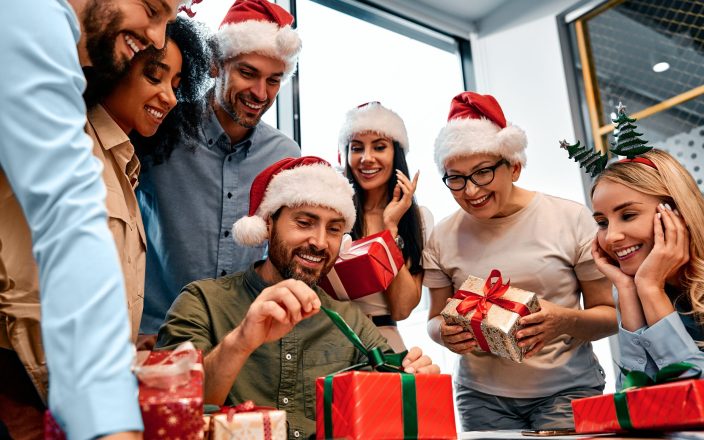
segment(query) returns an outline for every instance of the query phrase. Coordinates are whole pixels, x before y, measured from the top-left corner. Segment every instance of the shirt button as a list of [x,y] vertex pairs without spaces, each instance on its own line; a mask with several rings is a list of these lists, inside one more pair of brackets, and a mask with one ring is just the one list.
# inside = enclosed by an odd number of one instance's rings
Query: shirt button
[[638,361],[639,364],[645,364],[645,359],[641,358],[639,358]]
[[292,359],[292,355],[289,353],[288,352],[285,356],[286,360],[290,360]]
[[232,194],[233,193],[229,192],[227,194],[228,199],[231,198],[232,198]]
[[227,237],[229,236],[229,232],[227,229],[224,233],[224,236]]
[[208,139],[208,144],[211,145],[213,144],[213,140],[212,139]]
[[294,437],[299,438],[300,436],[300,432],[298,431],[294,431]]
[[634,339],[633,342],[636,345],[640,345],[640,340],[638,339]]
[[284,404],[288,404],[289,403],[289,399],[286,397],[285,396],[282,400],[282,401]]
[[650,342],[648,341],[644,341],[643,344],[644,347],[650,347]]
[[223,276],[227,275],[226,274],[226,271],[224,270],[222,270],[220,275]]

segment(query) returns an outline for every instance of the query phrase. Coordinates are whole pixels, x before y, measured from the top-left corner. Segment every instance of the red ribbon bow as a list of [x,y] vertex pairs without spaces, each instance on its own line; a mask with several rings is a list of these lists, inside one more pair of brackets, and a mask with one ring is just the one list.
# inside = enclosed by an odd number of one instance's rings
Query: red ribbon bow
[[[493,269],[487,278],[483,287],[483,295],[468,291],[458,290],[452,298],[463,299],[457,306],[456,309],[459,314],[464,315],[475,309],[477,310],[472,316],[470,324],[476,340],[483,351],[490,352],[490,348],[486,339],[482,333],[481,328],[481,323],[484,318],[493,304],[523,316],[530,314],[530,311],[526,305],[506,299],[500,298],[506,293],[510,287],[510,280],[504,285],[500,270]],[[498,278],[495,283],[491,284],[493,278]]]

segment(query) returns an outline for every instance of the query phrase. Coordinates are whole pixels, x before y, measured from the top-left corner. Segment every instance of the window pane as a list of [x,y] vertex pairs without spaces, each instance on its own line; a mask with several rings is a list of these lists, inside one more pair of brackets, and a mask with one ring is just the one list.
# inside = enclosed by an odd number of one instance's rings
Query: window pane
[[[628,112],[632,114],[704,84],[704,57],[701,49],[704,36],[704,1],[629,0],[619,4],[588,20],[589,37],[602,105],[602,125],[610,122],[609,115],[620,100],[628,106]],[[704,113],[702,102],[682,103],[682,117],[676,119],[676,132],[700,126]]]
[[298,29],[303,39],[303,49],[299,63],[301,134],[302,154],[321,156],[332,163],[337,164],[337,136],[347,110],[365,102],[378,101],[397,112],[404,120],[409,134],[410,152],[407,158],[411,173],[421,170],[416,194],[418,202],[428,208],[437,221],[459,208],[444,185],[433,161],[433,147],[435,138],[445,123],[451,98],[463,90],[462,74],[457,54],[445,51],[307,0],[297,0]]

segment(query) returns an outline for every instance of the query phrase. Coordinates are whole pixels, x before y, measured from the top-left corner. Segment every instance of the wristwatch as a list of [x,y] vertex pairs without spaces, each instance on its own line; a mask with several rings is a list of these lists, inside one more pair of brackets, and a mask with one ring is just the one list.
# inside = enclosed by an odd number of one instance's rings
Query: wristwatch
[[405,243],[403,239],[400,235],[396,235],[395,239],[394,240],[400,250],[403,250],[404,248]]

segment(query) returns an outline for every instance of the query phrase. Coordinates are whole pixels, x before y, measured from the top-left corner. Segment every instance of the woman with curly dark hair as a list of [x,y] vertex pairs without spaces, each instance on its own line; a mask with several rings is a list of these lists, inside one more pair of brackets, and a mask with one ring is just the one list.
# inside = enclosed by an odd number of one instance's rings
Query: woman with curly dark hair
[[[181,51],[183,60],[181,71],[181,83],[175,92],[178,104],[163,121],[160,127],[153,136],[145,136],[137,132],[129,135],[135,147],[139,158],[143,161],[145,166],[157,165],[167,160],[177,139],[190,138],[200,128],[202,120],[200,102],[210,82],[209,72],[212,52],[208,43],[207,32],[202,24],[193,20],[177,17],[176,21],[169,24],[166,33],[168,39],[176,44]],[[159,56],[159,51],[153,51],[155,58]]]
[[[103,162],[103,179],[108,190],[106,201],[110,228],[117,246],[126,287],[128,308],[132,326],[132,340],[136,341],[142,314],[146,265],[146,236],[135,191],[141,166],[138,154],[140,149],[156,160],[169,155],[168,145],[174,137],[193,129],[198,118],[191,119],[186,105],[198,98],[203,78],[207,76],[208,54],[196,22],[178,17],[176,21],[167,26],[166,43],[162,49],[151,48],[140,51],[133,60],[130,68],[114,85],[97,77],[89,77],[88,88],[84,97],[88,105],[88,123],[85,130],[94,140],[94,155]],[[147,144],[147,139],[158,132],[163,134]],[[137,140],[134,145],[128,136]]]

